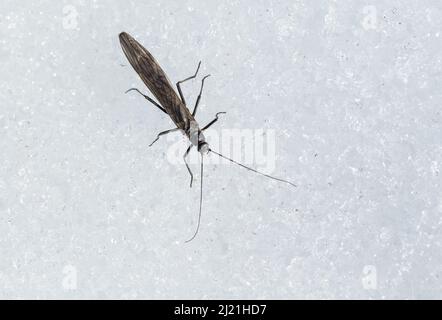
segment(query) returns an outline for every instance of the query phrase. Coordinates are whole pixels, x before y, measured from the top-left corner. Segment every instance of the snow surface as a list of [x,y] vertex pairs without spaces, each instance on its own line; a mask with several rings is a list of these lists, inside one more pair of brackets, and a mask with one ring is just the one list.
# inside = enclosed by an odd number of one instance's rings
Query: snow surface
[[[0,298],[302,298],[442,298],[442,209],[441,166],[442,3],[438,0],[390,1],[188,1],[1,1],[0,13]],[[197,96],[201,75],[209,74],[197,120],[207,124],[219,110],[228,112],[213,129],[274,130],[276,138],[276,167],[272,174],[296,181],[297,190],[230,165],[206,165],[203,215],[200,233],[194,241],[184,244],[195,229],[199,197],[197,163],[192,165],[196,175],[195,188],[188,189],[189,176],[184,165],[167,162],[167,149],[178,140],[184,151],[188,143],[178,133],[147,148],[158,132],[172,128],[169,118],[136,94],[123,94],[133,85],[148,93],[122,53],[117,37],[124,30],[138,39],[156,57],[174,83],[192,74],[199,60],[203,60],[199,78],[182,86],[190,106]]]

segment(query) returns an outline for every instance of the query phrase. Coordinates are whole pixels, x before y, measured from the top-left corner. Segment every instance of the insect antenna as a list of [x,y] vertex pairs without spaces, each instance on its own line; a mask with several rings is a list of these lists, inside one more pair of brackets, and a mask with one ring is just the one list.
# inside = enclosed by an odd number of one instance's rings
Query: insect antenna
[[200,195],[199,210],[197,226],[196,230],[194,234],[189,240],[185,241],[185,243],[187,243],[193,240],[196,236],[199,230],[201,218],[202,206],[203,188],[203,156],[201,153],[201,166],[200,173],[201,171],[200,178]]
[[249,167],[242,164],[219,153],[209,149],[209,152],[211,152],[219,156],[220,157],[225,159],[244,168],[248,170],[264,176],[269,178],[275,180],[289,184],[294,187],[298,187],[295,184],[289,181],[279,178],[266,174]]

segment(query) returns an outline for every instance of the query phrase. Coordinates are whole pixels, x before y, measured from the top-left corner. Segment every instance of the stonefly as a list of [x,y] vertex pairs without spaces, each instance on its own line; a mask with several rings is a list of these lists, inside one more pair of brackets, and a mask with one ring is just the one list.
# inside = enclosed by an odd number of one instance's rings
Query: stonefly
[[201,219],[203,187],[203,155],[213,153],[225,159],[246,169],[275,180],[289,184],[294,187],[297,187],[294,183],[268,175],[246,166],[227,157],[211,149],[205,139],[203,132],[218,121],[218,116],[226,112],[218,112],[213,120],[201,128],[195,118],[197,110],[201,97],[205,81],[209,75],[202,78],[200,91],[198,96],[192,113],[188,110],[181,88],[181,84],[189,80],[196,78],[201,64],[200,61],[194,75],[176,83],[179,95],[176,93],[166,75],[158,63],[150,53],[138,42],[126,32],[122,32],[119,36],[121,46],[128,60],[139,76],[157,100],[157,102],[136,88],[129,89],[126,93],[130,91],[136,91],[142,95],[150,102],[169,116],[177,127],[159,133],[156,138],[150,145],[151,146],[163,135],[179,130],[189,138],[190,144],[183,157],[185,163],[191,177],[190,184],[192,188],[193,175],[186,158],[194,145],[201,155],[201,174],[199,210],[197,226],[193,236],[185,242],[190,242],[195,238],[199,230]]

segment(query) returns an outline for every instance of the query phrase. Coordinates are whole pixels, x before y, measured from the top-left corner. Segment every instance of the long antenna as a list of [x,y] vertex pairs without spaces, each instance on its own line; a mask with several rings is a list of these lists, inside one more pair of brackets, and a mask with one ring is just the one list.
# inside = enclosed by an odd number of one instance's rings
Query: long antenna
[[209,151],[225,159],[246,169],[256,173],[267,177],[271,179],[275,180],[289,184],[294,187],[298,187],[293,183],[291,182],[280,178],[274,177],[264,173],[258,171],[254,169],[244,165],[225,156],[210,149],[209,150]]
[[200,189],[200,195],[199,212],[197,226],[196,230],[194,234],[189,240],[185,241],[185,243],[187,243],[193,240],[196,236],[199,230],[201,218],[202,206],[203,187],[203,155],[201,153],[201,173],[200,182],[201,180]]

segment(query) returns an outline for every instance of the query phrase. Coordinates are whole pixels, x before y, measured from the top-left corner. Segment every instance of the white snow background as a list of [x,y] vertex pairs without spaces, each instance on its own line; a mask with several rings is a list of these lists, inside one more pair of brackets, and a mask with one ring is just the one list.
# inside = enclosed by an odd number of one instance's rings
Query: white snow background
[[[441,168],[442,3],[438,1],[200,1],[1,1],[0,6],[0,298],[286,298],[442,298],[442,205]],[[198,205],[198,165],[192,165],[196,175],[195,188],[189,189],[189,175],[184,165],[170,165],[165,156],[170,141],[165,138],[147,148],[158,132],[171,128],[171,120],[137,94],[123,94],[133,86],[148,92],[123,54],[117,37],[122,30],[131,34],[154,55],[174,83],[194,73],[198,60],[203,60],[199,78],[182,86],[189,105],[194,105],[202,76],[209,73],[197,119],[204,125],[219,111],[228,111],[213,128],[273,129],[276,133],[276,167],[273,174],[297,182],[295,189],[233,166],[207,165],[201,231],[194,241],[184,244],[195,229]]]

